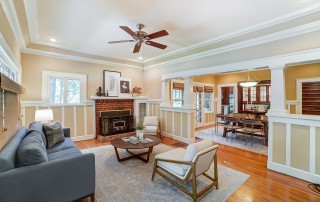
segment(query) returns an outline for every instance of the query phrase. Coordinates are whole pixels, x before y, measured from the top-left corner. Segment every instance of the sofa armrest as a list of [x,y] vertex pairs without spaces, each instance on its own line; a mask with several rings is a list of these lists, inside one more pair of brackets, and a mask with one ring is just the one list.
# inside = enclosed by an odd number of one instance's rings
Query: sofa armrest
[[35,165],[17,168],[4,172],[0,172],[0,201],[4,202],[9,201],[31,201],[35,202],[42,201],[72,201],[91,194],[95,192],[95,158],[94,154],[85,154],[65,159],[56,160]]
[[70,128],[63,128],[64,134],[65,137],[69,137],[70,139]]

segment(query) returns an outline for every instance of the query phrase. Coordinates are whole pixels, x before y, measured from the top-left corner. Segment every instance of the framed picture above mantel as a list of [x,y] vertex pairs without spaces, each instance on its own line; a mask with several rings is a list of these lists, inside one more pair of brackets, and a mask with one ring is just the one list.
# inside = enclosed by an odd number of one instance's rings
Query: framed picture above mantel
[[119,79],[121,76],[121,72],[113,71],[104,70],[103,73],[103,79],[104,95],[110,97],[118,97],[119,95]]
[[128,97],[132,96],[131,93],[132,86],[131,85],[131,79],[125,78],[120,77],[119,80],[119,96],[122,97]]

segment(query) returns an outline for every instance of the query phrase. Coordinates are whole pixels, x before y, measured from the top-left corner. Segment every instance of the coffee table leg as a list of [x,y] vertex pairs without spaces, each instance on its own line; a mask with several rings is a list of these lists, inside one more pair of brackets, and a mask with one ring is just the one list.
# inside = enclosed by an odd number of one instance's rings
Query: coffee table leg
[[120,159],[118,151],[116,147],[114,147],[116,155],[118,162],[121,162],[121,159]]
[[153,147],[151,147],[153,146],[149,147],[148,153],[146,161],[147,164],[149,161],[150,154],[152,153]]

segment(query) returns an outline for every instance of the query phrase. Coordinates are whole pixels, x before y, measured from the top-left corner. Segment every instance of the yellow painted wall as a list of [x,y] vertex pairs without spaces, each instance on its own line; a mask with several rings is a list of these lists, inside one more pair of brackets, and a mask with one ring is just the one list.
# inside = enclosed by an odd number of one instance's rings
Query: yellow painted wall
[[40,101],[42,98],[41,92],[42,92],[41,86],[42,86],[42,70],[52,71],[74,73],[83,74],[87,74],[87,94],[88,100],[93,94],[95,96],[96,90],[99,86],[103,86],[103,70],[117,71],[121,72],[121,76],[127,78],[132,78],[132,86],[139,86],[143,88],[143,71],[135,69],[129,68],[112,67],[104,65],[61,59],[43,56],[34,55],[28,54],[22,54],[22,68],[23,66],[22,84],[26,89],[26,94],[22,95],[22,100],[27,101]]
[[296,94],[296,79],[318,77],[320,77],[320,63],[314,63],[316,64],[301,65],[299,66],[289,67],[285,70],[286,90],[286,99],[289,100],[295,100],[297,99]]

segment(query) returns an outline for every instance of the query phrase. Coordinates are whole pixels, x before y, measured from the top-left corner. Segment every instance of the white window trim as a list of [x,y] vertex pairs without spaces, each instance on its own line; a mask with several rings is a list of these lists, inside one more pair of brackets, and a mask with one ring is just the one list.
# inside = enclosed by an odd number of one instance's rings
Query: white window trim
[[42,71],[42,101],[51,105],[58,105],[56,106],[63,105],[76,105],[74,104],[65,103],[61,104],[54,104],[50,103],[50,78],[52,77],[56,77],[71,78],[80,79],[80,103],[76,103],[79,104],[83,103],[86,101],[87,97],[87,75],[83,74],[70,73],[62,72],[46,71]]

